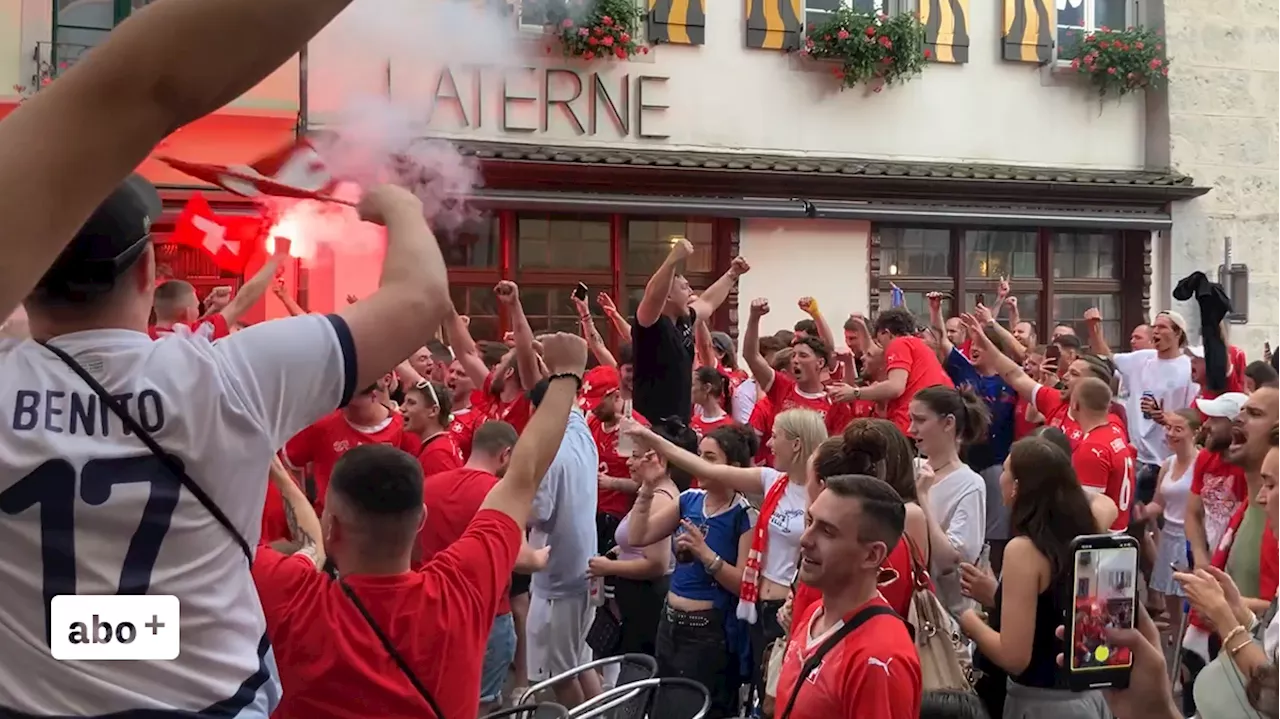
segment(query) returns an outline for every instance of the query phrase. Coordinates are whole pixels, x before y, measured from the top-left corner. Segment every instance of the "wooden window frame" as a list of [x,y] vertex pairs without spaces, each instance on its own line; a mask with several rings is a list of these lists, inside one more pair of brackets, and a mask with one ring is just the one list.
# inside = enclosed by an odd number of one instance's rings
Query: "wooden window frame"
[[[933,224],[882,223],[873,225],[869,245],[871,274],[869,307],[873,316],[880,308],[880,294],[894,285],[906,292],[931,292],[944,288],[953,296],[953,307],[962,308],[966,294],[982,292],[995,295],[999,284],[999,279],[966,277],[964,270],[964,233],[976,227]],[[1146,322],[1150,306],[1150,233],[1131,231],[1116,231],[1119,249],[1116,259],[1120,266],[1117,278],[1055,278],[1053,274],[1053,234],[1070,228],[1026,227],[1021,231],[1034,231],[1037,236],[1037,278],[1010,278],[1009,283],[1013,295],[1035,294],[1039,295],[1039,306],[1035,316],[1022,315],[1023,319],[1034,320],[1042,340],[1051,326],[1055,296],[1059,294],[1107,294],[1119,296],[1121,341],[1127,343],[1128,335],[1122,330]],[[880,263],[880,230],[884,227],[901,227],[948,230],[950,234],[949,276],[911,277],[886,274]]]

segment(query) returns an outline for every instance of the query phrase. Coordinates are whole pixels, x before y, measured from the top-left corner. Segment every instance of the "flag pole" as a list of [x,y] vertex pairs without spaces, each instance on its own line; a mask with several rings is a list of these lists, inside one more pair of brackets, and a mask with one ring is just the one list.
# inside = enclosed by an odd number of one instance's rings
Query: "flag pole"
[[308,45],[304,44],[298,55],[298,108],[295,135],[300,141],[307,133],[309,122],[308,59]]

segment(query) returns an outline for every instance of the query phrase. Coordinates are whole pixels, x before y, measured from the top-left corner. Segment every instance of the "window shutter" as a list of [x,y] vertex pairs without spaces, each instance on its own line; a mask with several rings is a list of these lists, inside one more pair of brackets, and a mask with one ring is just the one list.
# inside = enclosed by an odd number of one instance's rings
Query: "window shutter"
[[802,32],[803,0],[744,0],[746,11],[746,44],[747,48],[789,50],[799,49]]
[[932,52],[932,59],[938,62],[963,64],[968,62],[969,48],[969,38],[967,30],[968,0],[921,0],[921,20],[925,26],[926,36],[926,47]]
[[1004,0],[1003,18],[1004,32],[1002,43],[1002,55],[1005,60],[1043,64],[1052,61],[1056,20],[1056,6],[1049,0]]
[[646,17],[646,38],[649,42],[694,45],[703,45],[705,41],[705,20],[706,0],[647,0],[648,10]]

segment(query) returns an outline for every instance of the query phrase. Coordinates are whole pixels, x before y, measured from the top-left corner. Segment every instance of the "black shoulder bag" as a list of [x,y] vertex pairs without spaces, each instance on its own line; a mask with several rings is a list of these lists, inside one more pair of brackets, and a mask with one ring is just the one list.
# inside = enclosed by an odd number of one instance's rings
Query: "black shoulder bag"
[[795,685],[780,719],[788,719],[801,689],[811,674],[818,668],[826,654],[836,646],[847,636],[873,617],[884,615],[898,616],[896,612],[888,606],[877,605],[866,608],[859,612],[822,643],[815,653],[804,662],[797,678]]
[[[187,474],[179,461],[164,451],[158,443],[90,373],[66,352],[45,342],[39,343],[55,355],[81,378],[134,435],[138,437],[157,459],[200,503],[232,536],[251,565],[253,560],[252,550],[247,541],[213,499]],[[438,719],[446,719],[433,697],[417,678],[399,653],[346,583],[339,579],[340,586],[369,625],[395,663],[425,700]]]

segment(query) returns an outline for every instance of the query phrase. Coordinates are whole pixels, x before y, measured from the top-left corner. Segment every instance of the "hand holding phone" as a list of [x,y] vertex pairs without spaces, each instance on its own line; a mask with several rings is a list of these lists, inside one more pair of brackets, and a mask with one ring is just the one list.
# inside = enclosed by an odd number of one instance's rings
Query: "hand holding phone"
[[1135,628],[1137,607],[1138,546],[1136,540],[1126,536],[1105,534],[1079,536],[1071,544],[1072,570],[1067,591],[1070,621],[1065,639],[1066,668],[1069,688],[1074,691],[1127,687],[1133,664],[1131,649],[1113,644],[1108,638],[1108,631]]
[[581,302],[586,302],[589,292],[589,288],[583,282],[578,282],[577,285],[572,294],[573,298]]

